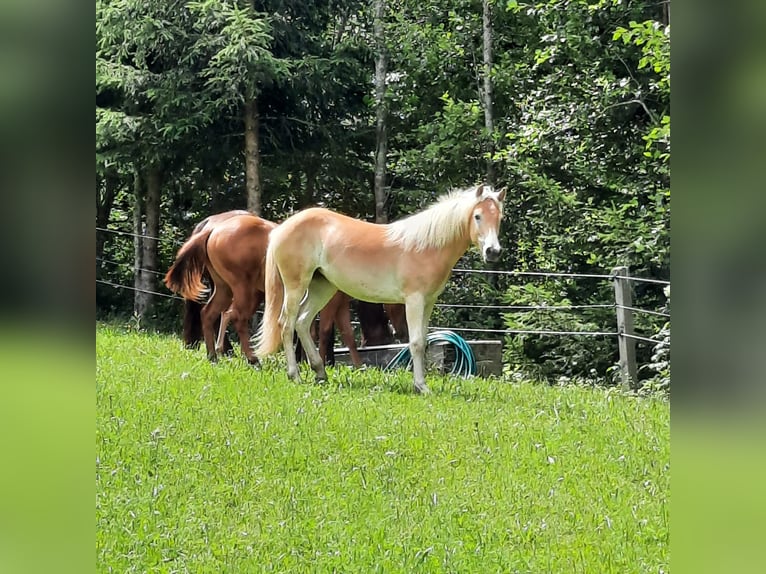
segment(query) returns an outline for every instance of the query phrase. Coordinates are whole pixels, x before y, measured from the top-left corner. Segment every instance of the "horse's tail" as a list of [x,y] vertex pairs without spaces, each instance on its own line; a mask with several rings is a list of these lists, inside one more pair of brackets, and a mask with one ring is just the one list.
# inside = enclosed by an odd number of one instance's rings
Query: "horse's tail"
[[267,249],[264,268],[265,274],[265,302],[263,319],[257,335],[255,353],[259,358],[263,358],[278,351],[282,342],[282,311],[284,300],[284,283],[274,257],[274,244],[272,240]]
[[172,291],[189,300],[200,301],[208,290],[202,280],[208,262],[207,253],[207,241],[213,228],[209,228],[199,233],[195,234],[179,249],[175,261],[168,271],[164,279],[165,285]]

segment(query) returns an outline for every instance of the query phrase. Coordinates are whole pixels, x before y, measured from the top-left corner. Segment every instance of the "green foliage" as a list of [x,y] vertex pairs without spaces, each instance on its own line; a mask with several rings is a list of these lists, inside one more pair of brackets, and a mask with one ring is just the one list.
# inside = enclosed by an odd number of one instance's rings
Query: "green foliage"
[[197,49],[206,55],[207,64],[200,74],[219,106],[238,104],[257,96],[265,86],[285,80],[289,71],[289,63],[274,57],[270,49],[273,39],[270,25],[265,15],[255,13],[248,3],[241,7],[234,3],[221,2],[217,0],[203,0],[195,2],[189,2],[186,6],[194,20],[193,29],[200,39]]
[[[517,94],[514,111],[506,116],[505,143],[495,157],[505,165],[508,179],[515,182],[507,211],[518,216],[514,223],[514,267],[523,270],[542,270],[608,274],[616,264],[628,265],[633,276],[667,277],[669,273],[669,66],[663,59],[668,41],[667,31],[654,21],[656,7],[645,3],[588,2],[548,3],[531,6],[512,3],[507,16],[522,32],[523,42],[513,42],[498,64],[496,75],[510,81],[506,89]],[[616,341],[607,339],[582,338],[545,338],[530,336],[512,338],[508,356],[514,366],[548,377],[607,377],[609,362],[616,362]],[[607,312],[593,316],[538,314],[507,317],[509,328],[613,331],[614,320]],[[590,281],[580,280],[572,284],[548,288],[543,303],[554,306],[564,300],[574,305],[607,304],[614,301],[608,283],[595,289]],[[664,303],[660,288],[637,287],[641,306],[656,310]],[[524,288],[513,287],[505,295],[509,303],[520,304],[530,296]],[[657,321],[640,319],[644,335],[654,336],[662,326]],[[639,348],[640,358],[649,360],[648,350]],[[649,43],[643,36],[653,34]]]
[[289,383],[279,362],[257,372],[236,358],[211,366],[201,352],[183,351],[179,340],[99,325],[96,334],[96,570],[239,571],[443,572],[526,571],[645,572],[667,570],[669,557],[669,406],[666,400],[625,396],[610,390],[508,383],[497,380],[428,377],[435,394],[425,397],[412,395],[410,373],[330,369],[331,382],[325,385]]
[[[506,338],[503,358],[506,370],[518,377],[534,376],[541,380],[564,382],[574,377],[594,381],[607,381],[614,354],[614,340],[605,336],[571,335],[558,336],[539,334],[514,334]],[[612,332],[615,320],[613,309],[599,307],[583,309],[561,310],[556,307],[569,307],[573,304],[568,294],[578,292],[579,288],[571,280],[564,283],[553,280],[511,286],[505,294],[508,305],[536,307],[551,307],[551,310],[541,309],[523,310],[506,313],[504,317],[507,328],[512,330],[547,331],[563,331],[575,333]]]

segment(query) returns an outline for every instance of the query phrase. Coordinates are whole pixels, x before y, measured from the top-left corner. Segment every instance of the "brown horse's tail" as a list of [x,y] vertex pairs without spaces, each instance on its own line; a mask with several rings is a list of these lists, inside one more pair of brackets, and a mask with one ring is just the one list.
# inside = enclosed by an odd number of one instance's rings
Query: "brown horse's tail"
[[195,234],[179,249],[175,261],[168,271],[164,279],[165,285],[172,291],[189,300],[200,301],[208,290],[202,280],[208,260],[207,255],[207,241],[213,229],[209,228],[199,233]]
[[274,257],[273,249],[274,245],[272,240],[267,249],[264,269],[265,273],[265,303],[263,320],[256,337],[256,344],[255,353],[259,358],[263,358],[278,351],[282,342],[282,311],[284,300],[284,284]]

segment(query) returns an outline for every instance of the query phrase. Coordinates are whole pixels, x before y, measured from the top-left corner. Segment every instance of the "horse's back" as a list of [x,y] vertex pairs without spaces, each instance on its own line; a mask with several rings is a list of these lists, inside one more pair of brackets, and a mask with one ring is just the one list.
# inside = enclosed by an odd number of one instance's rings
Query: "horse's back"
[[217,225],[226,221],[234,217],[243,216],[247,216],[258,217],[248,211],[244,210],[232,210],[230,211],[224,212],[212,215],[207,217],[198,223],[193,230],[192,234],[198,233],[209,226]]
[[236,242],[246,239],[259,240],[267,242],[270,232],[277,227],[277,224],[249,213],[242,215],[236,215],[225,220],[216,226],[211,236],[211,240]]
[[214,228],[208,241],[208,257],[213,267],[229,286],[243,281],[253,283],[258,289],[263,290],[263,265],[271,231],[276,228],[277,224],[251,214],[233,216]]
[[296,244],[306,246],[317,244],[330,245],[338,241],[349,243],[357,243],[367,238],[373,237],[381,241],[384,235],[383,226],[359,220],[325,208],[313,207],[301,211],[288,218],[280,225],[272,236],[272,242],[277,244],[277,248],[290,244],[292,250]]

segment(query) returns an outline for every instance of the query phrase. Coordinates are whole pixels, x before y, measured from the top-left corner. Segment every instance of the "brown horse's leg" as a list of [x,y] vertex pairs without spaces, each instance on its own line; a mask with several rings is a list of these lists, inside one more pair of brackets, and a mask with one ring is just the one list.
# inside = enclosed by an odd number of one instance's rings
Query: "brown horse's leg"
[[[227,328],[230,321],[230,316],[232,312],[231,307],[221,314],[218,329],[218,334],[215,347],[218,354],[225,354],[226,350],[227,334]],[[232,346],[228,345],[230,351]]]
[[395,338],[402,342],[409,340],[409,335],[405,310],[405,305],[399,304],[384,304],[384,308],[393,329]]
[[353,364],[355,368],[360,368],[362,364],[361,358],[358,352],[356,345],[353,328],[351,324],[350,305],[350,297],[344,294],[342,304],[337,308],[334,320],[340,332],[341,339],[347,347]]
[[184,301],[183,336],[184,344],[187,349],[196,349],[202,339],[201,310],[204,304],[191,300]]
[[217,359],[215,346],[216,330],[215,332],[216,321],[220,319],[221,314],[228,308],[231,303],[232,299],[231,291],[227,285],[223,283],[219,283],[214,286],[213,294],[210,299],[201,312],[202,326],[208,357],[214,363]]
[[248,297],[246,293],[240,296],[239,291],[234,294],[234,303],[233,307],[232,318],[240,340],[240,345],[242,354],[250,364],[258,365],[259,361],[255,355],[250,340],[250,323],[251,319],[263,299],[261,291],[250,292]]
[[[334,302],[332,298],[326,307],[320,311],[319,316],[318,341],[319,349],[319,353],[325,365],[335,365],[334,348],[333,315]],[[312,320],[312,325],[315,323]]]

